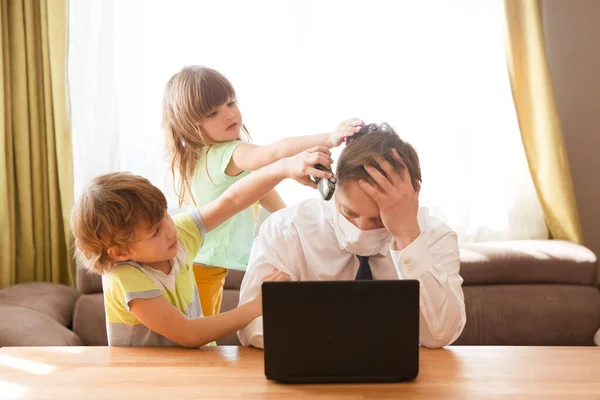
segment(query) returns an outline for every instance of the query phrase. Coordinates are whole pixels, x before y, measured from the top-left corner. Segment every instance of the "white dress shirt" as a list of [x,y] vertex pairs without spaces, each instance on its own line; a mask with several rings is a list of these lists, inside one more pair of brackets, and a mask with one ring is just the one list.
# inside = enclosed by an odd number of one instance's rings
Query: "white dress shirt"
[[[333,216],[336,211],[334,201],[328,202],[318,199],[311,199],[276,212],[263,223],[253,245],[247,270],[241,286],[240,304],[246,303],[258,293],[262,280],[274,267],[286,273],[296,281],[354,280],[359,267],[358,258],[340,245],[333,226]],[[418,220],[422,234],[403,250],[395,251],[387,246],[379,253],[368,258],[374,280],[407,279],[417,279],[420,283],[420,345],[433,348],[449,345],[458,338],[464,327],[466,320],[464,297],[461,285],[463,281],[459,274],[460,260],[456,233],[439,220],[429,216],[426,209],[421,208],[418,213]],[[262,316],[254,320],[238,333],[242,345],[263,348]]]

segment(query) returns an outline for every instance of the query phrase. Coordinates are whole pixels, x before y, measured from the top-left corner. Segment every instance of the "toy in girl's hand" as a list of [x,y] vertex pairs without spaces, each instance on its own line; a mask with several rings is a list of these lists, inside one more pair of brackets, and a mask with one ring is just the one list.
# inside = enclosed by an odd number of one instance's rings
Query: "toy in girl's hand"
[[[352,141],[368,134],[380,132],[393,132],[393,129],[385,122],[380,124],[374,123],[367,124],[362,127],[359,132],[355,133],[354,135],[345,137],[344,140],[346,144],[350,143]],[[328,179],[324,179],[316,177],[312,177],[313,181],[317,183],[317,187],[321,196],[325,200],[330,200],[333,196],[337,180],[334,176]],[[333,172],[320,164],[318,164],[314,167],[320,170],[328,172]]]
[[372,123],[364,125],[360,130],[360,131],[356,133],[352,136],[348,136],[344,138],[344,143],[347,145],[352,141],[366,135],[371,133],[375,133],[381,131],[393,131],[388,124],[384,122],[380,124],[376,123]]
[[[317,184],[317,188],[322,198],[327,201],[331,199],[335,191],[335,186],[337,182],[337,178],[333,177],[327,179],[318,177],[311,177]],[[318,164],[314,166],[317,169],[328,172],[333,172],[321,164]]]

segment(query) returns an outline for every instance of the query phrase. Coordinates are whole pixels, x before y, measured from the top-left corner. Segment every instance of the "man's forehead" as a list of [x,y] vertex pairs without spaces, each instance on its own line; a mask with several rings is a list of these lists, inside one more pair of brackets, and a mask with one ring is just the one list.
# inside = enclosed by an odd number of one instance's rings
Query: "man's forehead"
[[371,218],[379,218],[380,214],[379,209],[377,205],[358,184],[348,183],[340,190],[336,191],[335,198],[337,205],[362,217]]

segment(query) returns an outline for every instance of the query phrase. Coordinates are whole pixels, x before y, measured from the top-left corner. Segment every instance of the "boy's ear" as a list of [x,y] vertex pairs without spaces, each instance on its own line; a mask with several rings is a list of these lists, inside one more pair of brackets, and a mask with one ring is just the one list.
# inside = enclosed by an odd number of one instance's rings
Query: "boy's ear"
[[107,251],[108,254],[113,260],[118,261],[125,261],[129,259],[129,254],[125,251],[118,247],[112,246],[114,247],[110,247]]

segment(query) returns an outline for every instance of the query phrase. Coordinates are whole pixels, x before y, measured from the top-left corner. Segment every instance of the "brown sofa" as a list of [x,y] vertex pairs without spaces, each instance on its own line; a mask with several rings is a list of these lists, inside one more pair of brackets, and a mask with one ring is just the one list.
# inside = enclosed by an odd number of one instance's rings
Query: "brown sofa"
[[[466,304],[467,324],[456,344],[487,345],[592,345],[595,332],[600,328],[600,292],[596,286],[597,257],[585,247],[562,241],[516,241],[479,243],[464,245],[461,249],[461,273]],[[3,317],[0,323],[0,345],[107,345],[101,278],[78,270],[78,290],[45,283],[16,285],[0,292],[0,312]],[[244,274],[238,271],[230,271],[225,288],[222,312],[237,306],[239,288]],[[238,344],[237,336],[233,335],[219,341],[219,344]]]

